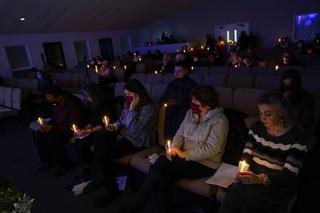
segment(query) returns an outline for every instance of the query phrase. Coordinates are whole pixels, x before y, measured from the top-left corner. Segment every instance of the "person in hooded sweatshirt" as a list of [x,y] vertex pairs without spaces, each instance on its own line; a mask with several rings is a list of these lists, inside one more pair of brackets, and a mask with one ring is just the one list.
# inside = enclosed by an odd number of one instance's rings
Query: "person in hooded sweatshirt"
[[144,207],[151,196],[158,188],[165,198],[157,200],[160,202],[165,201],[158,208],[164,208],[162,212],[170,212],[170,189],[173,184],[184,178],[195,179],[213,175],[221,164],[221,159],[224,152],[228,131],[228,121],[223,112],[223,109],[219,107],[218,95],[214,88],[210,86],[198,86],[191,91],[192,102],[191,107],[187,112],[184,119],[175,135],[171,144],[166,146],[167,150],[166,155],[160,156],[158,160],[150,167],[148,175],[145,180],[143,185],[137,195],[123,212],[140,212]]

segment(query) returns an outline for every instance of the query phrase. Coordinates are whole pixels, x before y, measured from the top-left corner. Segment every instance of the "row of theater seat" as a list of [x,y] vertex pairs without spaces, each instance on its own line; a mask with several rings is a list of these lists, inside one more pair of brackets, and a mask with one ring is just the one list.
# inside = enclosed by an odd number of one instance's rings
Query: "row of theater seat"
[[[257,115],[257,111],[256,109],[257,103],[256,101],[258,96],[267,90],[273,90],[279,87],[265,89],[253,88],[235,88],[223,86],[216,86],[214,85],[220,96],[220,102],[223,107],[230,108],[234,108],[244,112],[249,115]],[[167,85],[168,84],[153,84],[143,83],[144,85],[156,104],[158,103]],[[123,94],[123,87],[125,83],[121,82],[122,83],[116,83],[115,88],[115,96],[119,96]],[[317,97],[320,92],[319,88],[318,90],[311,92]],[[279,83],[277,80],[277,86]]]
[[[280,80],[281,76],[262,76],[240,75],[226,75],[222,74],[212,75],[202,75],[195,73],[189,75],[196,81],[201,85],[203,84],[217,86],[225,86],[230,87],[235,89],[240,88],[248,88],[267,89],[271,89],[273,90],[279,88],[280,84]],[[155,74],[148,74],[148,75],[137,73],[132,74],[132,78],[136,79],[144,83],[151,84],[167,84],[175,78],[173,74],[167,74],[163,75]],[[318,78],[320,78],[320,74],[319,76],[302,76],[302,83],[304,88],[309,91],[320,91],[320,87],[318,83]]]
[[0,87],[0,119],[2,118],[11,116],[16,115],[18,114],[21,108],[21,90],[20,88],[4,87]]

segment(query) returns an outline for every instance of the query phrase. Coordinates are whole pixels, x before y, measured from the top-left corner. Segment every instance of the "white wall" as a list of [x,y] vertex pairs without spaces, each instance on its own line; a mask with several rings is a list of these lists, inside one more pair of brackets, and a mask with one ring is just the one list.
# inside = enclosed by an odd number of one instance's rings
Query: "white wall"
[[4,46],[22,45],[26,45],[31,61],[31,67],[35,67],[42,68],[41,53],[44,53],[42,42],[62,42],[63,49],[66,62],[68,68],[73,68],[77,63],[76,55],[73,41],[86,40],[89,48],[89,53],[91,53],[91,57],[95,56],[100,54],[98,39],[105,38],[112,38],[112,41],[114,50],[114,54],[121,54],[120,43],[120,38],[125,37],[131,37],[134,45],[137,43],[137,37],[135,31],[111,31],[107,32],[85,32],[63,33],[37,34],[13,35],[0,35],[0,75],[6,78],[12,78],[12,70],[11,72]]
[[262,45],[265,47],[270,47],[274,45],[277,37],[286,35],[292,38],[293,24],[293,19],[294,15],[312,12],[320,12],[320,4],[319,0],[266,0],[262,1],[246,0],[231,0],[227,1],[199,0],[199,4],[188,11],[183,11],[174,17],[170,17],[145,27],[140,32],[140,41],[144,41],[148,40],[150,32],[153,41],[160,37],[162,32],[166,31],[178,37],[180,37],[188,41],[204,41],[206,33],[214,33],[214,26],[219,25],[246,22],[249,22],[250,30],[257,31],[263,42]]

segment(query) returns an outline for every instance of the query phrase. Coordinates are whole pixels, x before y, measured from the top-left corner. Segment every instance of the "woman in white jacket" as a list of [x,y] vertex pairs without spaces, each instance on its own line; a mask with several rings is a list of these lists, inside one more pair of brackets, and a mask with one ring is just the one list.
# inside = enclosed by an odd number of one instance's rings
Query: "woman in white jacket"
[[[131,204],[126,212],[139,212],[145,205],[151,194],[157,189],[166,192],[170,192],[170,187],[179,180],[185,178],[194,179],[213,175],[220,165],[222,156],[227,139],[228,127],[228,121],[223,113],[223,109],[219,107],[218,95],[214,88],[210,86],[201,86],[194,88],[191,92],[192,99],[191,108],[187,113],[183,121],[173,139],[170,150],[167,154],[160,157],[150,168],[149,173],[141,189]],[[170,212],[170,206],[167,201],[165,207],[165,212]],[[163,193],[167,196],[162,200],[168,200],[170,193]]]

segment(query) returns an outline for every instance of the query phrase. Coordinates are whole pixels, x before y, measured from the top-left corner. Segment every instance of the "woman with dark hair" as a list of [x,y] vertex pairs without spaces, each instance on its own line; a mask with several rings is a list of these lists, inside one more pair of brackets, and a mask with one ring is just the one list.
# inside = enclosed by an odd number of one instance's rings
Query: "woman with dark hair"
[[249,166],[248,171],[240,171],[236,176],[235,183],[230,186],[220,207],[219,213],[226,213],[245,212],[250,213],[261,212],[279,212],[279,210],[286,210],[290,201],[293,197],[297,188],[298,175],[302,167],[304,158],[307,151],[306,140],[306,136],[302,130],[294,124],[294,120],[289,105],[281,93],[277,92],[269,92],[262,95],[258,101],[258,106],[260,117],[260,121],[254,123],[249,132],[249,137],[242,154],[242,158]]
[[[158,188],[166,195],[164,201],[169,201],[170,195],[170,187],[176,182],[184,178],[194,179],[209,176],[214,174],[216,170],[220,165],[226,142],[228,130],[228,122],[222,110],[219,106],[218,95],[214,88],[210,86],[200,86],[193,89],[191,93],[192,100],[191,107],[188,111],[183,121],[173,139],[172,144],[167,144],[167,154],[162,156],[150,167],[148,175],[141,189],[133,201],[124,212],[139,212],[145,205],[154,191]],[[166,212],[170,210],[170,203],[166,202],[164,206]]]
[[92,157],[92,153],[91,148],[94,139],[93,134],[98,131],[104,129],[104,125],[102,121],[103,116],[107,115],[111,119],[109,120],[114,120],[113,111],[109,101],[105,99],[100,85],[96,83],[88,83],[83,90],[84,98],[86,102],[86,106],[89,114],[89,120],[87,124],[83,128],[78,130],[79,131],[74,132],[75,140],[75,145],[82,164],[82,170],[80,178],[80,182],[86,181],[92,178],[91,171]]
[[84,189],[84,193],[88,193],[97,189],[106,184],[106,192],[94,201],[95,206],[100,207],[104,206],[114,198],[119,195],[119,191],[117,187],[116,179],[113,173],[113,160],[118,159],[154,145],[155,141],[155,132],[156,114],[150,98],[145,88],[138,80],[132,79],[125,84],[124,89],[124,93],[126,102],[119,119],[113,123],[105,122],[104,129],[99,131],[94,134],[94,152],[93,175],[93,180]]
[[299,125],[308,133],[312,132],[312,129],[314,125],[315,119],[315,103],[314,99],[311,94],[306,91],[302,89],[301,78],[299,71],[294,69],[288,69],[282,74],[281,79],[281,84],[279,89],[290,104],[293,109],[293,111],[297,120],[297,124]]

